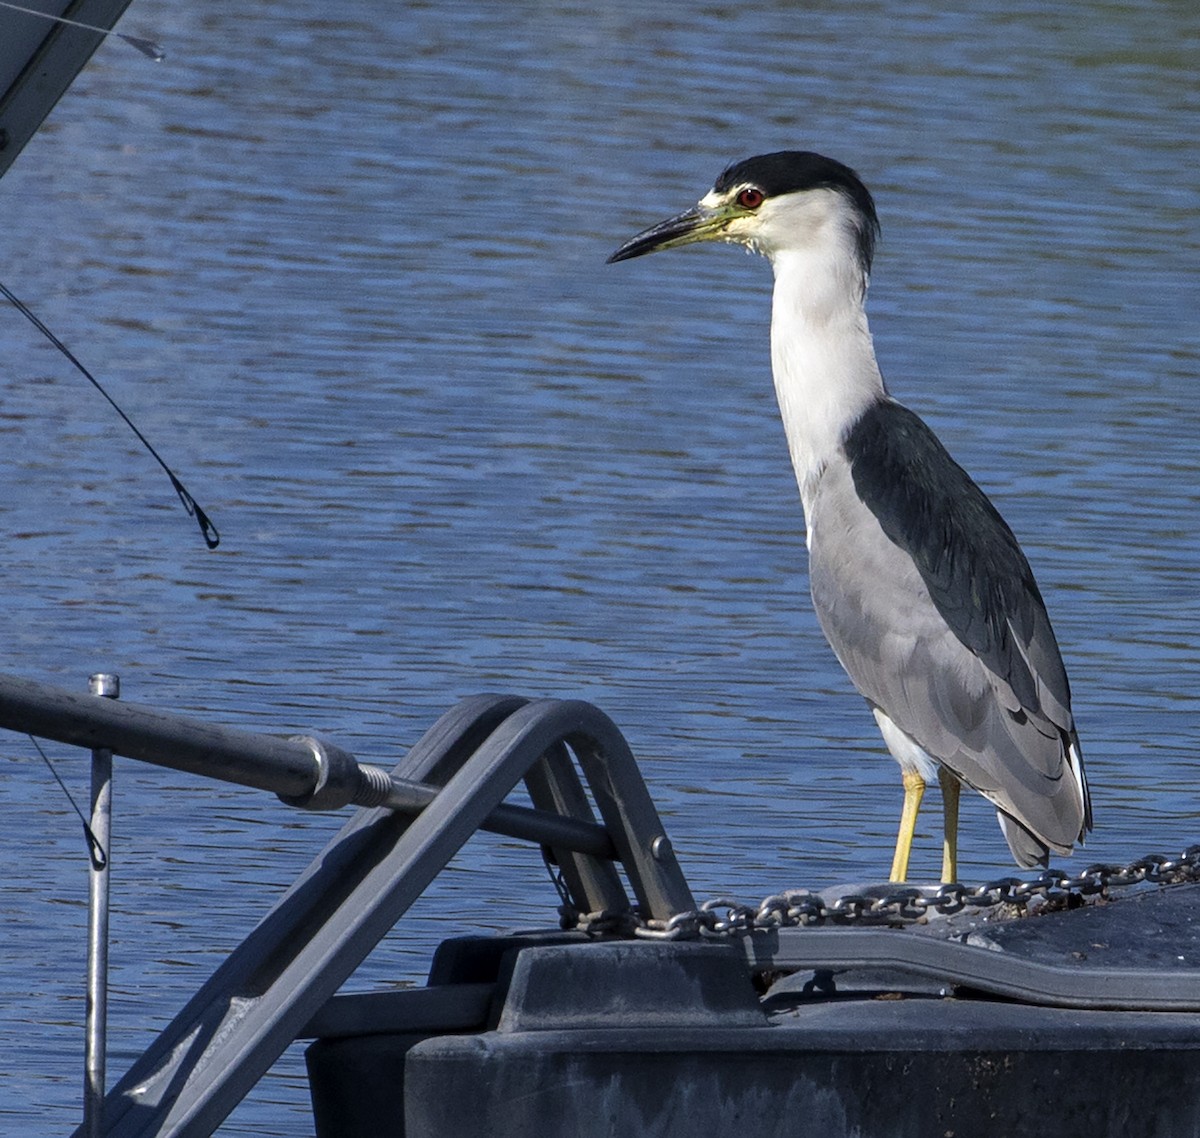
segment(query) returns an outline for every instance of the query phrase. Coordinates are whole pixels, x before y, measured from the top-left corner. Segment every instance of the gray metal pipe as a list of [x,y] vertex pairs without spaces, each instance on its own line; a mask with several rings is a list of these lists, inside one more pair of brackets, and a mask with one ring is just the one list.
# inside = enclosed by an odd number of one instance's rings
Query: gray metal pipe
[[[618,854],[606,827],[532,808],[503,803],[493,809],[479,828],[487,831],[550,846],[558,846],[614,861]],[[439,788],[391,776],[391,791],[381,805],[398,813],[415,816],[432,803]]]
[[[89,827],[89,905],[85,1032],[84,1127],[88,1138],[98,1138],[103,1132],[103,1111],[106,1083],[107,995],[108,969],[112,770],[112,751],[101,746],[92,751],[91,804]],[[91,697],[116,700],[119,695],[119,679],[116,675],[96,674],[88,680]]]
[[[291,806],[332,811],[348,805],[381,806],[403,814],[418,814],[436,797],[438,787],[397,778],[378,766],[360,763],[347,751],[309,736],[268,736],[216,725],[130,703],[96,699],[36,681],[0,674],[0,727],[91,749],[102,747],[125,757],[274,793]],[[617,856],[612,840],[604,826],[511,804],[500,804],[484,822],[484,830],[609,858]]]
[[319,768],[311,746],[304,742],[221,727],[127,703],[93,698],[50,685],[0,674],[0,727],[91,749],[105,747],[126,757],[301,799],[314,792]]

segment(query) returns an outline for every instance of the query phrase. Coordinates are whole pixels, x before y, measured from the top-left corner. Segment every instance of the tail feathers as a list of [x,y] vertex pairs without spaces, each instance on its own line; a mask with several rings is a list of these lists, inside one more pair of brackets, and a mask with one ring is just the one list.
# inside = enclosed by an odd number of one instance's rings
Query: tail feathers
[[1082,845],[1086,835],[1093,827],[1092,807],[1078,739],[1073,726],[1062,736],[1065,752],[1065,780],[1058,793],[1041,800],[1041,829],[1059,839],[1055,841],[1038,835],[1024,823],[1002,808],[996,809],[999,824],[1016,862],[1023,868],[1048,864],[1051,850],[1066,857],[1073,851],[1073,842]]
[[[997,810],[997,817],[1000,827],[1015,860],[1021,868],[1030,868],[1037,865],[1044,867],[1049,865],[1049,855],[1051,850],[1063,856],[1069,855],[1072,851],[1072,845],[1048,844],[1038,837],[1013,817],[1001,810]],[[1082,835],[1078,841],[1082,842]]]

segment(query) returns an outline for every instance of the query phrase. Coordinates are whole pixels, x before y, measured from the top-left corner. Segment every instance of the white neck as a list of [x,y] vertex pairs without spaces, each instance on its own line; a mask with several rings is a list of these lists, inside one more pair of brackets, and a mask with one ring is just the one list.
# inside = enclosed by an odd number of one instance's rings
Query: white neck
[[772,363],[775,387],[792,460],[806,512],[820,472],[836,452],[848,427],[886,391],[875,357],[864,305],[865,281],[854,259],[839,242],[814,244],[802,249],[777,249],[769,253],[775,275],[771,332]]

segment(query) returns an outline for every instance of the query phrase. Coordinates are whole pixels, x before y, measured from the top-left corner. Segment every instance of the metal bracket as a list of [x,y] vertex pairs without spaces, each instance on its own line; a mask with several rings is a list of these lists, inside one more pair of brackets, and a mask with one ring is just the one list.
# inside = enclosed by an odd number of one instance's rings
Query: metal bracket
[[[662,921],[695,905],[626,741],[609,718],[593,706],[577,701],[526,701],[517,697],[481,696],[461,702],[429,730],[392,774],[393,785],[444,784],[418,814],[383,808],[360,810],[109,1093],[104,1104],[105,1133],[115,1138],[152,1135],[209,1136],[468,839],[494,813],[517,782],[531,773],[535,800],[565,811],[576,826],[594,826],[581,784],[567,760],[566,747],[575,755],[643,915]],[[583,905],[629,907],[610,860],[566,848],[561,852]],[[237,762],[238,781],[250,781]]]

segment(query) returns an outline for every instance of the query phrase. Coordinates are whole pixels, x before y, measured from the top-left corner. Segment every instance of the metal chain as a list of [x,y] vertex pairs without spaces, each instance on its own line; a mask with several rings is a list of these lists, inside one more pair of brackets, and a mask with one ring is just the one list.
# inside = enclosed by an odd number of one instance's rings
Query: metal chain
[[543,862],[561,902],[558,907],[561,929],[595,934],[633,936],[644,922],[631,910],[606,910],[584,913],[574,906],[560,866],[551,849],[546,846],[541,846]]
[[[1105,894],[1112,888],[1142,884],[1166,885],[1200,881],[1200,843],[1173,857],[1153,853],[1124,865],[1096,863],[1074,876],[1050,867],[1031,880],[1007,876],[972,888],[960,883],[943,884],[931,893],[914,887],[899,886],[883,895],[849,894],[830,899],[806,890],[790,890],[765,897],[756,908],[721,897],[706,901],[698,909],[679,913],[666,921],[637,918],[632,932],[638,937],[669,940],[728,935],[789,927],[807,927],[827,924],[856,925],[902,924],[920,920],[930,913],[953,915],[969,907],[976,910],[1004,905],[1023,910],[1035,899],[1066,908],[1073,899]],[[577,914],[581,925],[598,932],[606,921],[615,921],[617,914]]]

